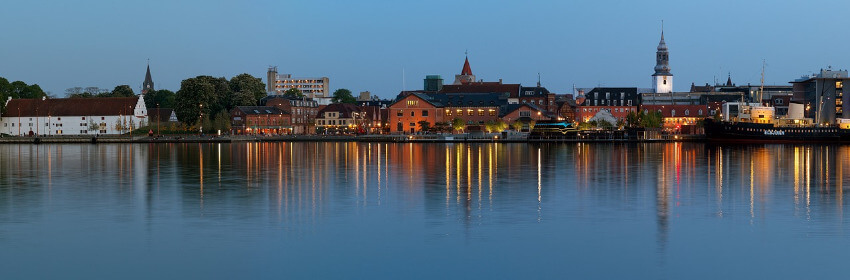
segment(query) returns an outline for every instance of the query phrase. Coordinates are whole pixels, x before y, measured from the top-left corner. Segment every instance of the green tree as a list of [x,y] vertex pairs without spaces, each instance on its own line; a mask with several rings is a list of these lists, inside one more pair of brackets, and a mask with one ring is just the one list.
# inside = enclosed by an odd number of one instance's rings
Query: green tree
[[230,118],[230,114],[226,112],[228,111],[224,110],[220,111],[215,115],[214,120],[212,124],[212,128],[216,130],[220,130],[224,133],[226,133],[230,131],[231,127]]
[[356,104],[356,98],[355,98],[350,90],[343,88],[342,88],[333,92],[332,99],[331,98],[332,103],[341,103]]
[[286,97],[293,98],[300,98],[304,97],[303,93],[298,89],[296,88],[289,88],[282,94]]
[[118,85],[110,92],[112,93],[104,94],[99,94],[99,96],[104,97],[131,97],[135,96],[135,94],[132,89],[129,85]]
[[461,131],[465,129],[466,125],[466,121],[460,118],[455,118],[451,121],[451,125],[453,129],[457,131]]
[[266,87],[261,78],[257,78],[247,73],[244,73],[231,78],[228,83],[232,96],[229,100],[229,103],[226,109],[231,109],[235,106],[251,106],[256,105],[259,100],[266,96],[265,87]]
[[144,96],[145,103],[147,108],[174,108],[175,104],[175,93],[169,90],[163,89],[159,90],[152,90],[147,92]]
[[601,119],[597,121],[597,127],[608,129],[612,128],[614,125],[610,122],[606,120],[602,119]]
[[181,82],[181,87],[175,95],[175,113],[179,119],[189,125],[196,124],[201,114],[210,120],[211,113],[220,111],[226,109],[228,97],[230,93],[227,79],[223,77],[216,78],[211,76],[196,76],[198,77],[186,79]]

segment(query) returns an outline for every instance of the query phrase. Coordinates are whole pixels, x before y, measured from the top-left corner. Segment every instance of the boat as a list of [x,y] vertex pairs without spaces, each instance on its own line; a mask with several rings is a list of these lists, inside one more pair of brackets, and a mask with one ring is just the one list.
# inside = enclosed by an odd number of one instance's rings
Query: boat
[[[786,116],[775,117],[775,108],[760,103],[730,102],[724,103],[719,118],[707,118],[704,122],[704,129],[707,141],[715,142],[819,142],[823,143],[850,142],[850,119],[844,119],[838,118],[834,124],[818,124],[813,122],[811,118],[804,117],[804,104],[792,100]],[[762,83],[756,100],[762,100],[764,77],[764,65],[762,71]]]

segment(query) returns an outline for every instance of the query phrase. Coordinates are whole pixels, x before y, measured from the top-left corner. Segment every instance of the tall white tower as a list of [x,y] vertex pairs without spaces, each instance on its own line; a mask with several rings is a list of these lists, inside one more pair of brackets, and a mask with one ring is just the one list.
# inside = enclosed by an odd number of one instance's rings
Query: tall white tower
[[670,72],[669,59],[669,53],[664,38],[663,28],[662,27],[661,39],[657,48],[655,72],[652,76],[653,82],[653,90],[657,93],[673,93],[673,76]]

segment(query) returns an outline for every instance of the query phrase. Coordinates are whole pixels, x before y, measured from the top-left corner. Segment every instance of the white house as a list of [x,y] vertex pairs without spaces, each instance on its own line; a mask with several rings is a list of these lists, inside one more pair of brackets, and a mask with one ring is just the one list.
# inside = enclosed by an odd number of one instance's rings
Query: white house
[[6,101],[6,111],[0,117],[0,133],[12,135],[28,136],[39,135],[43,136],[60,135],[74,135],[121,134],[129,132],[148,123],[148,116],[142,95],[135,97],[90,98],[36,99],[10,99]]

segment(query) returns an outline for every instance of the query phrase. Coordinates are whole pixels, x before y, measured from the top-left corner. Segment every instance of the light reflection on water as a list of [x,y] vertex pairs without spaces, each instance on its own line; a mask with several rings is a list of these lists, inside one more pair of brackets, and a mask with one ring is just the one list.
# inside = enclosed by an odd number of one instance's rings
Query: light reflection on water
[[[850,146],[774,145],[718,146],[692,143],[607,144],[536,144],[252,143],[231,144],[85,145],[0,145],[0,249],[0,268],[19,278],[99,277],[150,278],[167,276],[217,278],[288,276],[300,278],[437,278],[467,276],[479,278],[541,278],[589,277],[600,278],[716,278],[733,276],[836,277],[848,242],[843,213],[843,183],[850,167]],[[793,269],[817,264],[818,270]]]

